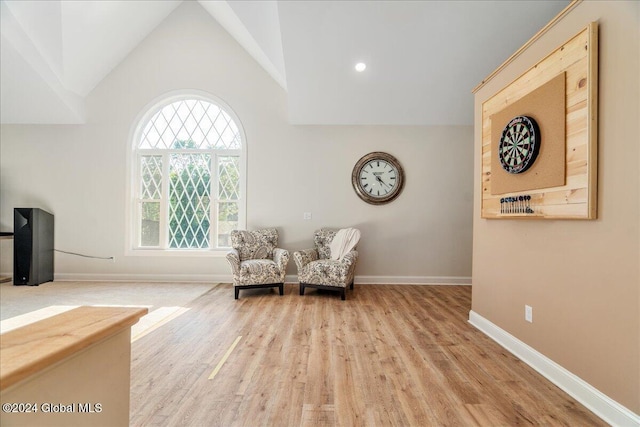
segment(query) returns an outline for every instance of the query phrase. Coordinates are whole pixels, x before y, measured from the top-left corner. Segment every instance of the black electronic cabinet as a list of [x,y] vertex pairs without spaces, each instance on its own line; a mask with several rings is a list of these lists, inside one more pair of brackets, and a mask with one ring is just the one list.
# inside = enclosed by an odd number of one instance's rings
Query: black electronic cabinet
[[54,216],[46,211],[36,208],[14,208],[14,270],[13,275],[14,285],[26,285],[33,286],[53,280],[54,262]]

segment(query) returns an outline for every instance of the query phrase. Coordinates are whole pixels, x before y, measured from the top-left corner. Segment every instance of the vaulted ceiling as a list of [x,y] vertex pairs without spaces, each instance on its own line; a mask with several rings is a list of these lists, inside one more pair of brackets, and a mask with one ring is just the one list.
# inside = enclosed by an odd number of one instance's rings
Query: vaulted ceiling
[[[473,121],[473,88],[565,7],[570,0],[525,1],[214,1],[197,0],[198,4],[232,35],[287,93],[290,121],[294,124],[388,124],[411,125],[470,125]],[[5,123],[84,123],[84,99],[145,37],[183,2],[196,0],[121,1],[109,0],[60,1],[1,0],[0,5],[0,122]],[[362,73],[353,68],[358,61],[368,66]]]

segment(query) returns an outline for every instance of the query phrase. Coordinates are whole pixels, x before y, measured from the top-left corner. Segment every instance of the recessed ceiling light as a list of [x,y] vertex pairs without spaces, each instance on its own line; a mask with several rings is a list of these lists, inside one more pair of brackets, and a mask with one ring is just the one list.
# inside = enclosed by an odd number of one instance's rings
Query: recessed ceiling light
[[355,66],[356,71],[361,72],[365,70],[366,68],[366,64],[362,62],[358,63]]

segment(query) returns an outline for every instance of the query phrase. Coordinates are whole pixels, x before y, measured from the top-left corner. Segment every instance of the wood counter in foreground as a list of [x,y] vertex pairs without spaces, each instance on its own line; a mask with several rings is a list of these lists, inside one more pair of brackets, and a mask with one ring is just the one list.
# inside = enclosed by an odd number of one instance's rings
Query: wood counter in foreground
[[129,418],[130,371],[131,349],[131,326],[149,311],[145,308],[117,307],[80,307],[0,335],[0,400],[3,406],[0,415],[0,425],[26,425],[33,426],[58,425],[127,426]]

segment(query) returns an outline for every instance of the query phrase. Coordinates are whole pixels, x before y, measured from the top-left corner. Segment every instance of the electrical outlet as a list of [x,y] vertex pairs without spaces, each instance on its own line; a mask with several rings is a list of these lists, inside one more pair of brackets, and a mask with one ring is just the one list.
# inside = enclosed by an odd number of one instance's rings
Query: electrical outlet
[[306,220],[311,220],[312,218],[312,213],[310,212],[304,212],[303,215],[303,219]]
[[532,323],[534,321],[532,320],[533,316],[532,307],[528,305],[525,305],[525,320],[528,322]]

